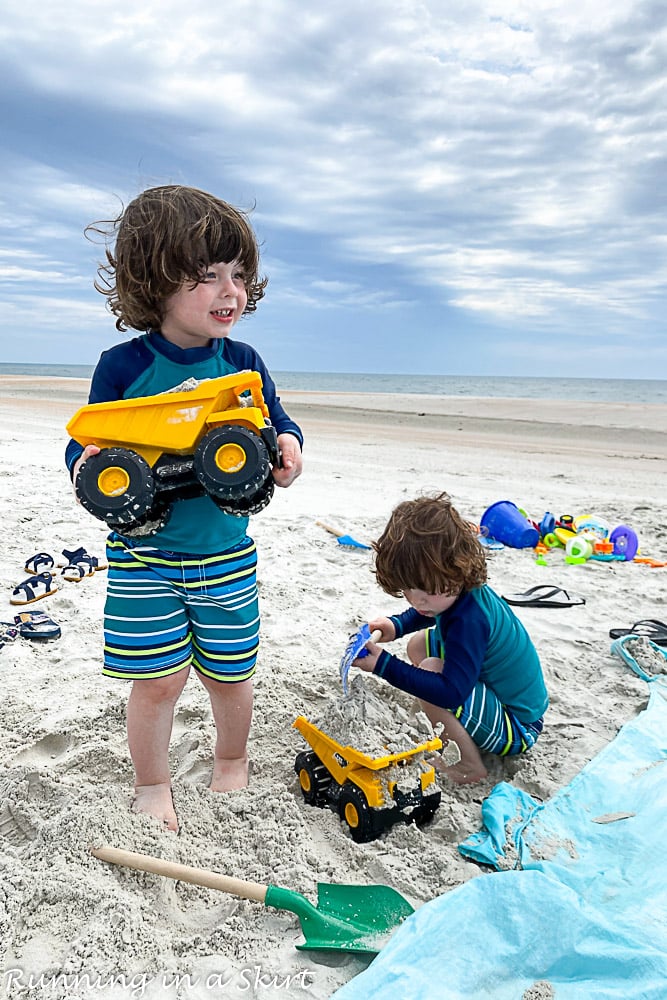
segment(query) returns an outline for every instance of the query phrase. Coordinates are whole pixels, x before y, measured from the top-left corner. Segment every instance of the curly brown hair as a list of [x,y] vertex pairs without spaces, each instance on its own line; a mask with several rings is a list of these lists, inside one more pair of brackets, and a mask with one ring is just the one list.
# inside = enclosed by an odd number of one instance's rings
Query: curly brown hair
[[487,573],[485,554],[478,540],[474,526],[464,520],[452,505],[448,494],[443,493],[433,496],[424,496],[400,503],[393,511],[381,537],[372,544],[375,554],[375,576],[380,587],[391,596],[400,597],[404,590],[417,589],[427,594],[453,594],[470,590],[486,583]]
[[256,237],[244,213],[210,194],[195,188],[177,185],[149,188],[132,200],[115,219],[96,222],[86,227],[85,235],[92,240],[95,233],[104,237],[106,262],[99,266],[95,288],[106,297],[108,308],[116,317],[116,328],[121,331],[159,329],[163,320],[165,301],[180,289],[185,282],[200,283],[207,268],[212,264],[238,261],[243,272],[248,301],[244,313],[253,313],[263,295],[268,279],[259,277],[259,252]]

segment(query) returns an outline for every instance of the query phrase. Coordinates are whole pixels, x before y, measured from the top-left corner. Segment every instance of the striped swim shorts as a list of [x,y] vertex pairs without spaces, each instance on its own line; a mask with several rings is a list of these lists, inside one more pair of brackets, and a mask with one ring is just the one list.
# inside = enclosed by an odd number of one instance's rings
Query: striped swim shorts
[[[520,722],[512,711],[502,704],[494,692],[479,680],[464,703],[452,712],[480,749],[499,756],[510,756],[522,754],[534,745],[543,728],[543,718],[529,723]],[[434,627],[425,631],[426,655],[444,659],[444,648]]]
[[179,554],[135,544],[132,548],[121,537],[112,532],[107,543],[108,578],[104,622],[105,641],[103,674],[130,680],[164,677],[191,665],[202,675],[224,683],[248,680],[255,672],[259,634],[259,613],[256,580],[256,548],[249,536],[231,550],[208,556]]

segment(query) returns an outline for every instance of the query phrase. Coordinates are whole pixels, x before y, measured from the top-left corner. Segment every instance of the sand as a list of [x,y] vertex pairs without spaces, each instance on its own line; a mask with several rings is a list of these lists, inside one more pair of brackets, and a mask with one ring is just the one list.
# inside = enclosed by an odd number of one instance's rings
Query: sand
[[[61,623],[62,638],[42,645],[22,638],[0,649],[0,943],[0,994],[15,997],[307,997],[323,1000],[368,965],[368,957],[295,950],[302,937],[295,915],[207,889],[110,866],[90,856],[89,845],[103,843],[298,891],[314,901],[317,882],[389,884],[416,906],[484,873],[457,853],[457,844],[480,827],[481,802],[499,780],[509,781],[544,801],[561,788],[647,704],[647,685],[609,651],[609,628],[666,615],[667,569],[615,562],[568,566],[555,551],[539,566],[530,550],[505,549],[489,553],[489,582],[500,593],[518,592],[546,581],[586,597],[586,605],[565,609],[518,609],[541,655],[551,699],[544,732],[531,754],[514,761],[489,760],[489,778],[475,786],[456,787],[439,773],[442,803],[429,827],[395,826],[380,840],[357,846],[334,813],[305,804],[294,773],[294,759],[306,745],[291,724],[300,713],[313,720],[340,715],[342,693],[337,668],[351,632],[371,616],[402,609],[402,602],[384,596],[376,587],[367,550],[342,548],[316,521],[322,521],[365,541],[377,536],[395,502],[445,488],[461,512],[474,521],[497,499],[512,499],[539,521],[544,512],[590,514],[637,531],[644,555],[667,559],[664,462],[667,455],[667,410],[665,406],[285,392],[282,400],[306,432],[304,476],[251,521],[258,547],[263,626],[250,745],[251,781],[247,790],[220,796],[207,790],[214,734],[208,699],[195,678],[190,678],[176,711],[171,752],[175,800],[182,828],[177,836],[128,810],[132,781],[124,724],[128,685],[100,676],[105,573],[60,585],[59,592],[35,605]],[[25,577],[24,562],[37,551],[54,555],[81,544],[102,557],[106,529],[74,503],[63,461],[66,421],[88,394],[85,380],[0,378],[3,543],[0,549],[0,619],[12,620],[11,589]],[[353,672],[372,711],[373,726],[416,739],[425,732],[415,701],[374,677]],[[534,995],[549,996],[549,983],[539,982]]]

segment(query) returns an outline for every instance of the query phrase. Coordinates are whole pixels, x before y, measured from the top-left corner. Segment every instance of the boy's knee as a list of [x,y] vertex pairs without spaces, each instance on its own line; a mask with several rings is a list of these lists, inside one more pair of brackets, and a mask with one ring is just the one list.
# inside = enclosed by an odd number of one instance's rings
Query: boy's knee
[[407,644],[406,651],[412,665],[419,665],[426,658],[426,644],[423,632],[418,632],[411,636]]
[[437,657],[430,656],[432,657],[425,657],[419,664],[420,669],[421,669],[437,673],[441,673],[443,669],[443,660]]
[[167,702],[171,701],[175,703],[183,690],[189,672],[188,668],[184,668],[176,673],[162,677],[142,680],[135,680],[133,684],[133,695],[154,703]]
[[197,675],[200,680],[212,699],[219,701],[231,700],[240,704],[247,700],[253,698],[254,685],[253,676],[243,681],[233,682],[227,682],[216,680],[198,672]]

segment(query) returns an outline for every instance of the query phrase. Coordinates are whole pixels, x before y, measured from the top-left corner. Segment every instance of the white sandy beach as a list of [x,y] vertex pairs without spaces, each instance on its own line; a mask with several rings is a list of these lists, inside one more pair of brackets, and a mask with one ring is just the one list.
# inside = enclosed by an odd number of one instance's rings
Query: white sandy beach
[[[586,597],[586,605],[565,609],[517,609],[540,652],[551,697],[544,733],[529,756],[508,761],[491,760],[488,780],[460,788],[441,776],[442,802],[433,823],[422,829],[400,825],[370,844],[356,845],[334,813],[305,805],[292,766],[304,741],[292,727],[295,717],[324,718],[341,699],[338,665],[349,634],[370,617],[404,607],[377,589],[369,551],[343,548],[316,523],[323,521],[364,541],[377,537],[397,501],[445,488],[462,514],[475,522],[495,500],[511,499],[538,521],[545,512],[597,515],[613,526],[626,523],[637,532],[643,554],[667,561],[667,406],[548,401],[283,392],[283,404],[305,430],[304,475],[250,522],[258,547],[263,626],[250,745],[251,781],[247,790],[218,796],[207,789],[214,733],[205,689],[191,676],[177,708],[172,743],[174,797],[182,828],[177,836],[129,810],[132,774],[125,734],[126,684],[100,676],[105,572],[76,583],[61,582],[59,592],[33,605],[62,624],[62,638],[42,645],[22,638],[0,649],[0,994],[15,997],[149,998],[306,997],[323,1000],[368,965],[369,958],[295,950],[302,938],[296,916],[217,892],[105,865],[89,855],[91,842],[110,845],[301,892],[314,901],[317,882],[388,884],[416,906],[484,873],[457,853],[457,844],[480,827],[481,802],[499,780],[510,781],[543,801],[562,787],[647,703],[647,685],[609,653],[609,628],[667,616],[667,568],[616,562],[568,566],[557,551],[541,567],[530,550],[505,549],[489,553],[489,582],[499,593],[520,592],[540,583],[554,584]],[[8,601],[30,555],[82,546],[102,557],[106,529],[74,502],[63,460],[66,421],[88,396],[85,380],[2,376],[0,382],[3,543],[0,549],[0,618],[9,622],[17,610]],[[362,676],[369,698],[381,700],[398,731],[415,723],[415,701],[376,678]]]

